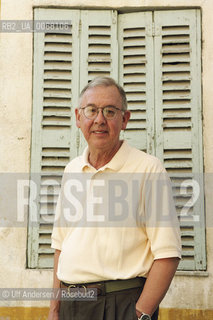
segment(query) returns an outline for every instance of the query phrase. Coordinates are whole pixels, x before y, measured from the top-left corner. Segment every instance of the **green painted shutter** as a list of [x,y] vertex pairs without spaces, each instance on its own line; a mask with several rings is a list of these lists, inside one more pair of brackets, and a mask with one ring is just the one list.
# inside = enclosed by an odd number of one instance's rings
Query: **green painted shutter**
[[120,14],[119,19],[119,80],[127,95],[128,107],[131,112],[131,117],[126,129],[121,136],[139,149],[152,153],[154,150],[154,96],[154,92],[153,51],[152,24],[152,12],[146,12],[144,13],[140,13]]
[[[76,154],[76,134],[74,114],[74,107],[77,103],[79,88],[79,42],[78,38],[79,32],[79,10],[40,9],[35,9],[35,20],[71,20],[71,32],[58,33],[56,25],[54,33],[34,33],[34,73],[32,135],[31,162],[31,175],[32,179],[36,179],[38,187],[37,208],[34,212],[32,206],[30,212],[30,216],[28,248],[28,266],[32,268],[41,267],[52,267],[53,263],[52,259],[53,251],[50,247],[51,239],[52,226],[57,195],[59,191],[61,177],[65,166]],[[32,219],[37,215],[37,223],[31,223]],[[32,191],[29,197],[33,198]]]
[[[154,12],[155,34],[154,42],[155,56],[155,100],[156,144],[156,154],[163,162],[172,179],[175,196],[177,211],[179,215],[181,223],[182,243],[182,258],[179,268],[185,270],[202,270],[206,268],[205,247],[204,208],[202,177],[198,176],[203,173],[203,166],[201,110],[201,43],[200,14],[200,10],[178,10],[176,11],[162,11]],[[197,200],[194,204],[190,204],[193,196],[193,188],[189,186],[194,178],[194,197],[199,191],[199,196]],[[201,188],[196,193],[197,181]],[[194,218],[200,220],[194,222]]]
[[[53,266],[53,251],[50,247],[52,227],[54,216],[54,211],[60,186],[61,179],[65,165],[74,157],[82,151],[86,144],[81,134],[77,129],[75,123],[74,110],[78,105],[78,98],[80,90],[93,78],[99,75],[107,75],[118,79],[117,30],[117,13],[111,10],[101,11],[88,11],[53,9],[35,9],[35,20],[71,20],[71,33],[35,33],[34,44],[34,83],[32,143],[31,160],[31,177],[35,177],[33,173],[42,172],[35,178],[39,186],[37,204],[38,212],[30,211],[30,218],[38,215],[38,224],[29,225],[28,252],[28,266],[32,268],[47,268]],[[33,202],[33,195],[31,191],[31,197]]]
[[[35,172],[42,173],[36,177],[39,186],[37,202],[39,223],[29,227],[28,263],[29,267],[52,267],[52,252],[50,248],[50,237],[53,223],[46,220],[53,217],[56,200],[53,191],[47,189],[47,184],[58,192],[64,167],[68,161],[84,149],[85,143],[75,126],[74,109],[78,104],[78,94],[85,84],[97,75],[109,75],[120,81],[126,91],[128,103],[132,116],[127,128],[121,136],[138,148],[157,155],[164,163],[172,178],[178,214],[183,213],[184,205],[191,199],[192,189],[183,184],[186,179],[190,182],[194,178],[199,180],[200,188],[200,197],[189,211],[199,218],[199,223],[181,215],[183,252],[183,258],[179,269],[190,270],[205,270],[205,247],[203,190],[202,181],[196,174],[203,171],[202,156],[202,144],[200,62],[200,19],[199,10],[183,10],[120,14],[117,22],[117,13],[111,10],[101,11],[87,11],[52,9],[35,9],[35,20],[63,19],[71,20],[71,34],[45,33],[34,33],[34,72],[32,142],[31,159],[31,176]],[[32,210],[29,214],[32,218],[38,214]],[[117,34],[119,38],[119,55],[118,53]]]
[[[80,71],[80,90],[82,90],[85,85],[94,78],[98,76],[110,76],[117,80],[118,74],[117,30],[117,12],[110,10],[94,10],[88,11],[81,11],[81,26]],[[79,153],[81,153],[86,146],[86,142],[80,130],[79,134],[80,136],[80,144]]]

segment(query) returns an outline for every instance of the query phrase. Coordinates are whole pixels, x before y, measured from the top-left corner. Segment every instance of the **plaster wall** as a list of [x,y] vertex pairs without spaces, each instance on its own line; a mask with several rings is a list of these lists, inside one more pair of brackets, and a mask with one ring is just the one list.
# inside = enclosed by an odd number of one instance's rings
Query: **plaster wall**
[[[0,129],[0,172],[29,172],[30,166],[31,122],[32,100],[32,69],[33,47],[33,33],[0,33],[0,40]],[[203,107],[203,135],[205,172],[213,175],[213,128],[212,124],[213,114],[211,89],[213,69],[213,45],[212,24],[213,0],[71,0],[1,0],[1,20],[31,20],[33,16],[33,7],[45,7],[112,8],[123,10],[143,10],[152,8],[159,9],[200,7],[202,11],[202,59]],[[213,234],[212,229],[213,223],[211,219],[213,204],[212,190],[206,185],[206,205],[207,227],[206,231],[207,241],[207,272],[202,274],[193,274],[177,275],[163,302],[161,307],[168,308],[213,309]],[[26,269],[26,253],[27,229],[13,228],[5,222],[5,227],[0,229],[0,250],[1,254],[0,267],[0,280],[1,286],[10,288],[17,287],[21,288],[52,287],[52,270],[34,270]],[[4,302],[0,301],[0,306],[47,306],[49,302],[37,301]]]

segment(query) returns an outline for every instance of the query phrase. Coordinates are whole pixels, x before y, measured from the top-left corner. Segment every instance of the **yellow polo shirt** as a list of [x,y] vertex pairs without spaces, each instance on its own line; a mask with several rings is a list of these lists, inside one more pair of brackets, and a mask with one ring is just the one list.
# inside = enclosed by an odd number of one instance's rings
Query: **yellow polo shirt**
[[70,283],[82,283],[108,280],[133,278],[137,276],[147,277],[154,259],[174,257],[181,257],[181,246],[179,226],[174,206],[169,178],[160,161],[156,158],[130,146],[125,140],[118,151],[108,164],[97,170],[88,163],[88,147],[82,155],[74,159],[66,166],[62,181],[61,190],[56,209],[56,214],[52,237],[52,248],[61,250],[57,275],[59,280]]

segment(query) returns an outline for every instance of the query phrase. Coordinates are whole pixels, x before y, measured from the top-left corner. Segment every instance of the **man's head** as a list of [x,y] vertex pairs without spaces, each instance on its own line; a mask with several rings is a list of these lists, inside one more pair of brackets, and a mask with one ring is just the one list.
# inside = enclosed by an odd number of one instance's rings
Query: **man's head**
[[98,77],[91,81],[82,91],[80,95],[79,108],[75,110],[76,116],[76,124],[82,131],[89,146],[90,150],[99,150],[107,152],[118,149],[120,145],[119,136],[121,130],[125,129],[131,113],[127,109],[126,95],[124,91],[113,79],[106,77]]
[[104,76],[102,77],[97,77],[95,78],[86,85],[81,92],[79,98],[79,107],[81,106],[82,98],[85,92],[89,89],[94,88],[100,86],[107,87],[111,86],[115,86],[118,90],[122,100],[122,108],[123,110],[127,110],[127,103],[126,94],[124,90],[114,79],[109,77]]

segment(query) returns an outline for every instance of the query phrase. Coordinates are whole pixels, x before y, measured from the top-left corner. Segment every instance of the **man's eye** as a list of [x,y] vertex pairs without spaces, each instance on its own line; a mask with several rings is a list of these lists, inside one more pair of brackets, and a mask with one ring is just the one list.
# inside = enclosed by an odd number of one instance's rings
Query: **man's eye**
[[92,113],[96,113],[96,108],[94,107],[88,107],[87,110],[87,112]]
[[107,115],[112,116],[115,114],[115,110],[111,108],[106,108],[105,111]]

